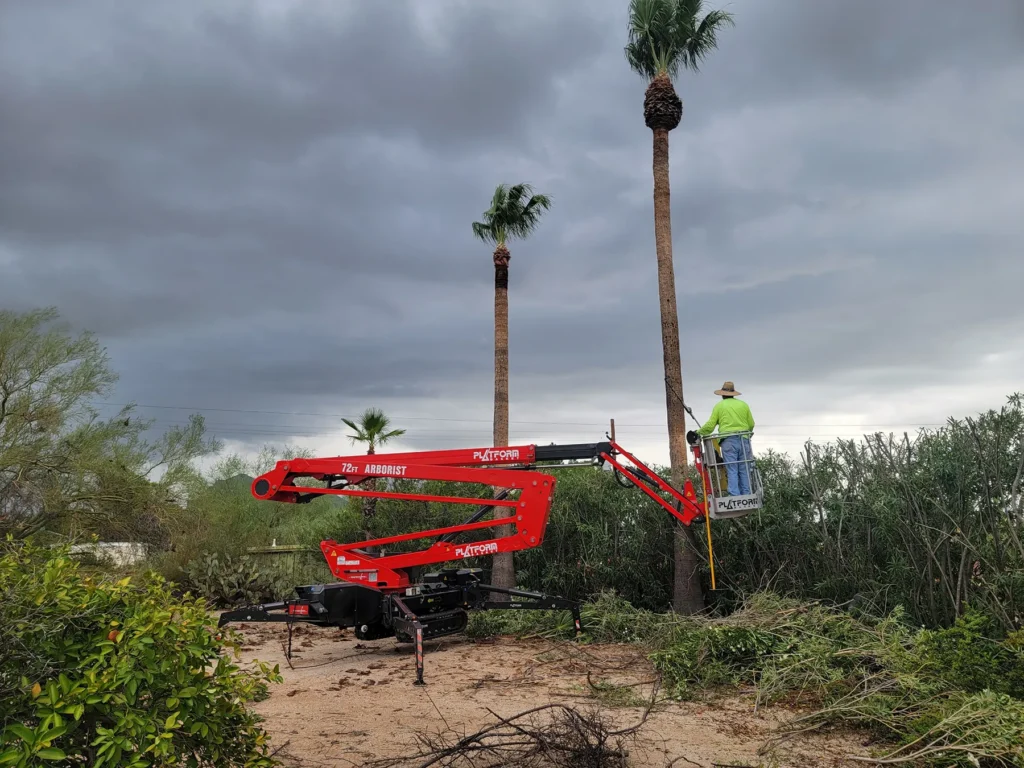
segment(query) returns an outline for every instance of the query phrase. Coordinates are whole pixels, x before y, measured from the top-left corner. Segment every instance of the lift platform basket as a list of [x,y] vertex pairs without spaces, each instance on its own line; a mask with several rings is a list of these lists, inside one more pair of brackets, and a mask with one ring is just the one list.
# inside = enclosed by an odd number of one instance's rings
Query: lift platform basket
[[764,494],[763,487],[751,446],[752,432],[714,434],[703,438],[703,450],[706,492],[708,497],[708,514],[713,519],[731,519],[745,516],[763,507]]

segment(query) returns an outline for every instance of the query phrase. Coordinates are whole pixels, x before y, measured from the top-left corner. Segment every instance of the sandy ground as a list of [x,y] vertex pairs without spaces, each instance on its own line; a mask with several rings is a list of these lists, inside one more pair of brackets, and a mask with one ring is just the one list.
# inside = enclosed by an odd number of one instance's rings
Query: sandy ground
[[[279,663],[285,682],[271,686],[270,698],[256,704],[281,758],[290,766],[368,766],[383,758],[415,755],[419,748],[416,733],[454,732],[460,737],[496,722],[492,712],[506,717],[549,702],[560,702],[582,709],[598,706],[619,727],[637,723],[645,711],[642,699],[651,695],[655,674],[646,660],[634,647],[504,639],[471,640],[459,635],[426,643],[425,686],[414,686],[415,664],[411,648],[392,639],[361,642],[346,630],[299,626],[295,630],[291,663],[285,658],[287,631],[281,624],[234,624],[245,639],[243,658]],[[793,710],[775,706],[754,711],[753,697],[738,694],[711,704],[660,702],[650,713],[636,742],[628,746],[630,767],[694,766],[859,766],[844,755],[869,755],[863,736],[852,734],[806,734],[760,754],[775,725],[794,716]],[[588,684],[587,674],[595,687],[618,686],[610,693],[601,693]]]

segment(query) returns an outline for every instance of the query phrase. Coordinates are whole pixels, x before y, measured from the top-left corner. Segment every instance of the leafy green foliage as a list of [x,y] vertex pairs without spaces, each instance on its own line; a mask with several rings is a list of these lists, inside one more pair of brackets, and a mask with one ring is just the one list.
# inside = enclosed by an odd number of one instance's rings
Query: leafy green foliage
[[222,633],[213,626],[203,600],[175,600],[161,578],[153,575],[134,585],[129,577],[116,582],[84,576],[65,550],[16,545],[10,539],[0,552],[0,765],[29,766],[45,761],[139,768],[171,764],[198,766],[276,766],[269,753],[268,738],[246,704],[266,695],[268,682],[280,682],[278,670],[260,662],[245,670],[236,663],[238,648],[230,631]]
[[624,50],[627,61],[632,69],[649,80],[663,73],[675,78],[680,66],[696,71],[709,53],[717,47],[717,33],[723,26],[734,23],[731,13],[718,10],[710,11],[702,16],[703,0],[630,0],[629,11],[628,43]]
[[516,554],[517,581],[528,588],[563,595],[577,600],[595,597],[603,592],[612,591],[639,607],[655,610],[667,610],[671,601],[673,518],[641,492],[622,488],[609,473],[584,468],[561,472],[542,546]]
[[525,238],[533,231],[539,223],[542,212],[551,208],[552,200],[549,195],[538,193],[534,195],[532,185],[522,183],[511,185],[499,184],[493,193],[490,207],[483,214],[483,222],[472,222],[472,233],[480,240],[500,246],[506,244],[508,238]]
[[986,689],[1024,699],[1024,649],[1019,642],[1022,632],[1015,633],[1006,638],[1001,638],[998,624],[989,616],[972,610],[957,619],[952,627],[922,631],[916,636],[912,650],[912,657],[919,674],[926,674],[942,680],[950,686],[972,692],[978,692]]
[[378,447],[406,433],[404,429],[391,429],[391,423],[389,418],[381,409],[369,408],[362,413],[357,423],[344,417],[342,421],[355,433],[349,436],[352,443],[365,443],[368,453],[374,453]]
[[711,522],[719,585],[738,596],[764,590],[849,604],[852,610],[883,615],[901,606],[915,623],[934,628],[950,626],[971,607],[993,619],[1004,633],[1024,625],[1024,474],[1024,404],[1020,395],[1012,395],[1005,406],[910,437],[867,435],[863,441],[842,440],[830,445],[808,444],[798,462],[774,454],[757,459],[766,490],[765,508],[747,518]]
[[[672,613],[659,613],[637,607],[612,591],[603,591],[596,598],[581,604],[582,641],[604,643],[637,643],[653,649],[669,647],[692,622],[690,618]],[[467,631],[470,636],[509,635],[521,637],[536,637],[569,639],[575,637],[575,629],[570,611],[548,610],[498,610],[471,614]]]
[[[355,432],[348,437],[352,443],[364,443],[368,454],[376,453],[377,448],[404,434],[405,429],[392,429],[389,417],[380,409],[371,408],[364,410],[357,423],[344,417],[342,421]],[[362,512],[366,529],[365,538],[373,537],[371,529],[375,527],[374,521],[378,499],[366,496],[363,500]],[[378,488],[378,479],[372,478],[362,483],[364,490],[373,491]]]
[[[812,712],[788,723],[780,734],[828,724],[850,725],[872,730],[894,759],[947,766],[1024,765],[1024,692],[1019,683],[1024,670],[1022,632],[996,639],[996,622],[971,613],[949,629],[937,631],[914,629],[901,609],[880,618],[857,617],[833,607],[758,592],[746,600],[737,611],[725,617],[701,618],[640,610],[610,593],[582,608],[585,640],[634,643],[644,647],[662,678],[665,694],[676,699],[707,697],[739,685],[753,689],[760,703],[787,700],[814,708]],[[504,633],[550,637],[571,637],[572,629],[563,612],[508,612],[470,618],[471,634]]]
[[342,541],[356,541],[361,527],[358,510],[333,497],[323,497],[300,507],[255,499],[250,492],[252,477],[265,471],[281,457],[303,456],[304,452],[293,446],[266,447],[256,459],[248,461],[238,456],[228,456],[216,465],[205,480],[190,490],[187,505],[168,514],[163,521],[174,548],[153,554],[149,564],[167,579],[180,583],[187,581],[186,569],[207,555],[216,554],[220,560],[242,558],[250,547],[267,547],[276,539],[279,544],[303,545],[315,551],[293,555],[251,556],[259,571],[279,590],[287,584],[286,593],[297,583],[310,583],[333,578],[318,548],[320,540],[332,538]]
[[[152,443],[142,438],[153,422],[138,419],[130,406],[103,420],[91,403],[110,394],[118,376],[110,370],[106,354],[90,333],[71,336],[53,308],[20,313],[0,311],[0,534],[23,536],[41,532],[71,536],[101,533],[158,543],[163,532],[159,523],[194,475],[192,460],[218,449],[218,443],[205,439],[203,418],[194,415],[187,426],[173,428]],[[154,470],[163,471],[159,482],[147,479]]]
[[675,646],[650,656],[664,676],[670,696],[688,698],[723,685],[753,684],[760,700],[797,699],[817,707],[814,712],[791,723],[786,729],[796,731],[810,723],[854,725],[874,731],[879,738],[896,745],[891,754],[949,765],[979,765],[982,759],[1024,766],[1024,702],[1019,682],[1024,666],[1024,657],[1010,643],[987,636],[994,624],[976,613],[941,631],[914,630],[899,609],[881,619],[859,620],[842,611],[820,605],[807,605],[761,593],[727,618],[697,622]]
[[259,569],[251,557],[244,556],[234,557],[230,554],[219,555],[215,552],[207,552],[186,566],[180,586],[187,589],[204,598],[213,606],[224,607],[268,601],[275,598],[276,582]]
[[662,672],[668,689],[677,695],[685,690],[692,684],[700,688],[716,685],[737,684],[744,680],[742,672],[754,667],[760,656],[778,651],[779,640],[769,632],[751,627],[702,625],[685,632],[680,640],[670,648],[653,654],[654,665]]

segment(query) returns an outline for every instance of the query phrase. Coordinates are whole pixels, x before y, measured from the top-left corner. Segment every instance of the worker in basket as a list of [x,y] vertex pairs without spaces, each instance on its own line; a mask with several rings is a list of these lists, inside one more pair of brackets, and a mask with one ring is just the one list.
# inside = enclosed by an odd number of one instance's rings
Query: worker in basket
[[733,381],[725,381],[721,389],[713,392],[722,398],[714,407],[708,421],[696,431],[696,435],[707,437],[718,427],[721,450],[726,470],[728,492],[730,496],[751,494],[749,467],[753,459],[749,435],[735,433],[753,433],[755,422],[747,402],[738,399],[740,392],[736,391]]

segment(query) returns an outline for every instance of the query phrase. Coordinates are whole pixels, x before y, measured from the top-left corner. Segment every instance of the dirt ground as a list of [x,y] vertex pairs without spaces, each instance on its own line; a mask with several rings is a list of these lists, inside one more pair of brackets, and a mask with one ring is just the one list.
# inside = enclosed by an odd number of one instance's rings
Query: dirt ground
[[[415,734],[455,733],[459,738],[496,722],[495,715],[507,717],[548,702],[559,702],[581,709],[597,707],[619,727],[635,724],[642,718],[655,676],[645,657],[631,646],[500,639],[474,640],[458,635],[425,643],[425,686],[414,686],[415,662],[411,647],[393,640],[358,641],[350,631],[304,626],[295,627],[291,663],[285,657],[287,631],[282,624],[234,624],[244,638],[243,659],[279,663],[285,682],[272,686],[269,698],[253,706],[263,718],[279,756],[289,766],[369,766],[382,759],[416,755],[420,747]],[[738,694],[711,704],[660,702],[651,710],[636,741],[628,746],[630,767],[733,766],[854,766],[846,755],[869,755],[865,737],[854,734],[805,734],[759,753],[777,724],[797,714],[784,707],[754,708],[753,696]]]

